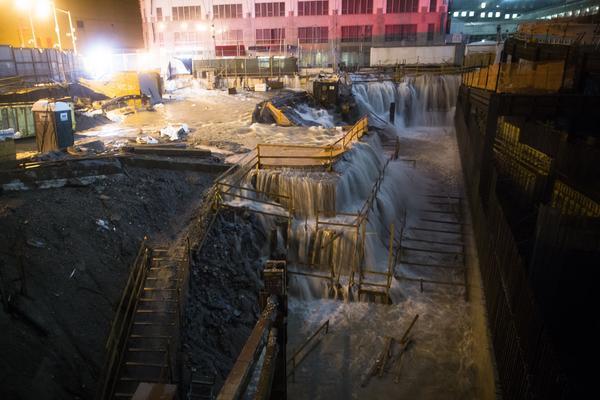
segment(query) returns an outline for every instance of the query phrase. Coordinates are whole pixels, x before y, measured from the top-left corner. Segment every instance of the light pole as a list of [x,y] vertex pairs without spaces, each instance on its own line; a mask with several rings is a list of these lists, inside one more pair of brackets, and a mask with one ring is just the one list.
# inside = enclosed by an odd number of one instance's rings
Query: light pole
[[[76,54],[76,39],[70,11],[57,8],[53,0],[35,0],[35,7],[39,16],[47,16],[51,6],[53,15],[55,32],[57,36],[57,41],[58,49],[62,51],[62,42],[57,12],[65,13],[68,17],[69,21],[70,34],[74,53]],[[32,1],[30,0],[15,0],[16,7],[20,10],[28,12],[28,16],[33,38],[34,47],[37,47],[37,40],[33,21],[32,17],[34,5]]]
[[52,1],[50,4],[52,7],[55,26],[55,31],[57,36],[58,42],[58,47],[61,52],[62,50],[62,44],[60,32],[60,27],[58,22],[57,13],[57,9]]
[[[74,53],[77,54],[76,43],[75,30],[72,21],[71,13],[67,10],[63,10],[59,8],[55,7],[54,3],[52,3],[52,4],[54,11],[55,21],[57,32],[59,32],[59,26],[56,17],[56,13],[57,11],[65,14],[68,16],[70,32],[73,50]],[[61,47],[60,36],[60,34],[58,34],[59,40],[59,47]]]
[[[31,4],[30,0],[17,0],[15,3],[16,8],[20,11],[31,11],[30,8],[31,8]],[[37,39],[36,37],[34,25],[31,12],[27,12],[32,36],[33,43],[33,47],[36,48],[37,46]]]

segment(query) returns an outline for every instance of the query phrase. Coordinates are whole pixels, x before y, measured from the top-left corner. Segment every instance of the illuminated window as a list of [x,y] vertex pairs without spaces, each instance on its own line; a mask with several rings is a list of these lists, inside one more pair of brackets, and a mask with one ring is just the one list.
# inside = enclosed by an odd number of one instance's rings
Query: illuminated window
[[255,3],[255,17],[270,17],[285,16],[285,2],[277,2],[275,3]]
[[276,28],[272,29],[256,29],[256,40],[257,44],[278,44],[282,42],[285,38],[285,28]]
[[511,18],[510,17],[510,14],[505,14],[504,18],[507,19]]
[[475,14],[475,12],[473,11],[469,11],[469,17],[473,17]]
[[417,24],[402,24],[398,25],[385,25],[385,41],[416,41],[417,28]]
[[215,40],[219,42],[239,42],[243,40],[243,31],[240,29],[233,29],[229,30],[224,30],[216,33],[215,36]]
[[467,13],[466,11],[462,11],[461,14],[462,17],[466,17]]
[[480,15],[481,18],[485,18],[486,14],[485,12],[481,12]]
[[486,2],[481,2],[480,6],[483,10],[486,6]]
[[386,7],[386,13],[411,13],[418,12],[418,8],[419,0],[387,0]]
[[488,12],[487,16],[488,18],[492,18],[493,16],[493,12]]
[[458,11],[454,11],[453,14],[454,17],[458,17],[459,16],[459,12]]
[[199,43],[199,37],[200,39],[198,32],[192,32],[194,31],[190,32],[174,32],[174,37],[175,45],[186,45],[195,44]]
[[[201,6],[182,6],[180,7],[172,7],[172,20],[175,21],[198,20],[201,19]],[[157,9],[157,18],[158,16],[158,7]],[[161,11],[161,19],[162,17],[162,9]]]
[[342,35],[341,42],[370,42],[372,39],[372,26],[368,25],[363,26],[342,26],[341,31]]
[[501,16],[501,12],[496,12],[495,15],[496,19],[497,18]]
[[373,0],[342,0],[342,14],[373,14]]
[[298,39],[300,43],[328,43],[328,27],[298,27]]
[[329,7],[328,1],[298,1],[298,16],[323,15],[328,15]]
[[513,15],[512,13],[512,18],[517,18],[518,14],[514,13]]
[[242,4],[224,4],[222,5],[213,5],[213,15],[215,19],[238,18],[243,18],[242,9]]

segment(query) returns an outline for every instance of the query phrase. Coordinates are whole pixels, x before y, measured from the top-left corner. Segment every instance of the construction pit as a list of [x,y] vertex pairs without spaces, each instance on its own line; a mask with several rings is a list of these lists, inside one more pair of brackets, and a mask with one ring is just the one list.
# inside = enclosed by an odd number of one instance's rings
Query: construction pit
[[[452,120],[460,78],[456,76],[421,75],[396,82],[355,78],[352,90],[358,116],[348,123],[338,113],[304,105],[298,112],[314,126],[283,126],[251,122],[255,106],[273,95],[257,93],[232,95],[192,87],[180,90],[154,111],[133,113],[120,120],[78,133],[79,146],[102,141],[104,152],[75,160],[28,161],[31,170],[63,169],[68,172],[39,172],[44,178],[6,176],[0,201],[2,284],[6,312],[2,313],[3,340],[24,346],[0,346],[11,351],[4,355],[5,398],[40,398],[41,393],[53,393],[53,398],[132,398],[141,383],[173,385],[181,398],[227,398],[232,377],[266,310],[260,294],[266,289],[263,269],[268,260],[285,261],[287,300],[287,345],[283,371],[289,399],[360,398],[478,399],[495,397],[495,374],[488,340],[481,286]],[[261,391],[261,379],[269,346],[257,354],[241,385],[247,397]],[[168,125],[187,124],[188,134],[168,144],[132,143]],[[397,106],[390,118],[390,102]]]

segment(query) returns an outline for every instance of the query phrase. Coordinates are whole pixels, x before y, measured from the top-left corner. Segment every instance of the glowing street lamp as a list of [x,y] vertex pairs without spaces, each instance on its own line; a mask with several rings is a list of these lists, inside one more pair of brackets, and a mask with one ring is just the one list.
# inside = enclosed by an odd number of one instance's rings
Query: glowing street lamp
[[53,1],[49,0],[36,0],[35,7],[35,12],[38,18],[44,19],[49,17],[51,10],[53,15],[55,27],[55,31],[57,38],[58,49],[62,51],[62,44],[60,32],[60,27],[58,23],[57,13],[56,12],[57,10],[55,6]]

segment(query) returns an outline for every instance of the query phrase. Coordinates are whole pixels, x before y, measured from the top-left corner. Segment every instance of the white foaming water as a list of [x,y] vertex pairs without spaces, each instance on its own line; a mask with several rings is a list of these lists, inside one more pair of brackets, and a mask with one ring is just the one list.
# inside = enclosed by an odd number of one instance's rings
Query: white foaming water
[[319,109],[311,107],[307,104],[302,103],[296,106],[293,111],[301,118],[306,121],[317,126],[321,126],[325,128],[332,128],[336,126],[335,118],[330,112],[324,109]]
[[[281,169],[252,170],[242,185],[272,195],[270,200],[282,204],[282,209],[293,209],[289,240],[288,261],[303,270],[323,276],[348,277],[358,258],[362,259],[363,268],[383,272],[387,271],[390,230],[393,224],[396,236],[406,224],[406,210],[419,210],[418,200],[426,181],[404,163],[399,161],[391,161],[385,170],[384,178],[367,215],[364,243],[364,252],[361,242],[362,228],[340,226],[339,223],[356,226],[356,217],[338,214],[349,213],[358,214],[371,194],[373,188],[387,161],[377,135],[371,135],[366,141],[355,143],[336,165],[334,173]],[[373,82],[357,84],[353,90],[360,106],[371,113],[371,121],[386,120],[389,116],[389,105],[393,100],[397,105],[396,127],[408,124],[430,126],[447,125],[454,105],[459,78],[450,76],[422,76],[407,79],[397,85],[391,82]],[[300,298],[308,299],[322,296],[329,291],[328,281],[319,278],[295,277],[295,291]],[[252,193],[246,191],[243,195],[252,197]],[[319,213],[319,227],[315,221]]]
[[[273,194],[270,201],[277,201],[287,209],[292,208],[294,216],[290,230],[290,246],[288,250],[288,261],[302,270],[325,276],[340,276],[346,279],[359,258],[364,260],[364,264],[368,269],[385,272],[387,268],[388,246],[391,224],[397,234],[405,222],[406,208],[416,209],[415,194],[421,192],[422,179],[416,179],[416,171],[399,161],[392,161],[386,166],[387,160],[377,136],[372,136],[366,142],[356,143],[336,165],[334,173],[268,169],[251,171],[244,181],[244,187],[253,187],[262,192]],[[323,279],[300,277],[292,281],[295,287],[294,291],[299,297],[307,299],[323,296],[330,289]],[[364,252],[357,232],[356,217],[361,211],[368,216],[365,229]],[[369,210],[364,209],[365,203],[372,194],[374,185],[383,170],[386,165],[383,181]],[[319,225],[317,230],[316,216],[319,212]],[[251,192],[245,192],[244,196],[251,196]],[[339,226],[344,223],[353,226]],[[279,197],[287,196],[290,200]],[[339,213],[355,214],[354,216]]]
[[[300,259],[309,257],[324,262],[337,258],[341,274],[342,294],[327,300],[332,291],[327,279],[290,275],[289,350],[297,349],[325,320],[330,322],[330,332],[295,371],[295,380],[289,384],[288,398],[298,400],[321,398],[337,399],[360,398],[395,399],[400,398],[423,399],[474,399],[489,398],[482,388],[494,380],[487,381],[493,366],[485,360],[486,332],[472,320],[475,307],[483,308],[473,299],[470,304],[462,301],[462,287],[429,285],[423,293],[415,282],[393,279],[390,294],[393,305],[340,301],[350,298],[347,288],[355,230],[343,230],[343,239],[335,246],[321,248],[334,235],[321,229],[317,233],[309,221],[294,225],[290,253]],[[424,77],[405,80],[399,84],[377,82],[355,85],[354,92],[361,108],[370,114],[370,126],[377,120],[379,126],[402,137],[421,135],[418,143],[431,142],[431,146],[422,157],[428,164],[434,159],[442,174],[442,180],[426,166],[419,170],[431,177],[431,183],[401,162],[390,162],[385,171],[385,176],[368,217],[363,269],[386,271],[390,223],[415,227],[423,223],[419,212],[431,208],[424,195],[436,185],[442,192],[446,188],[446,169],[451,177],[460,173],[451,157],[443,157],[435,145],[449,133],[459,77]],[[336,187],[336,211],[355,211],[363,204],[385,161],[376,139],[370,139],[368,143],[356,145],[335,167],[339,175]],[[412,331],[410,347],[400,359],[397,355],[388,373],[372,379],[367,388],[362,384],[365,374],[383,347],[386,337],[399,337],[417,313],[419,317]],[[462,271],[413,267],[401,261],[395,267],[396,273],[409,277],[460,282]],[[418,256],[418,262],[429,263],[438,259],[440,264],[451,265],[457,261],[450,256],[439,256],[425,253]],[[394,101],[398,104],[395,127],[388,124],[389,103]],[[410,229],[407,237],[437,240],[433,234],[418,236]],[[328,275],[326,267],[315,266],[312,273]],[[383,279],[367,273],[366,281],[383,283]],[[334,220],[345,220],[339,214]],[[338,227],[326,227],[333,232]]]
[[383,127],[388,123],[390,115],[390,106],[393,101],[396,105],[395,120],[394,125],[398,128],[417,126],[443,126],[450,125],[453,117],[460,80],[460,75],[423,75],[414,77],[405,77],[402,82],[397,84],[391,81],[357,83],[353,85],[352,91],[362,113],[371,117],[370,124]]

